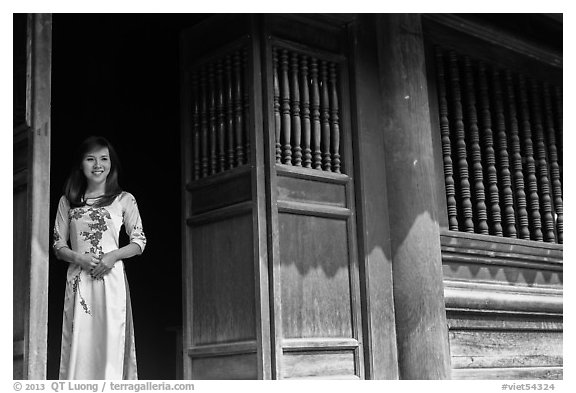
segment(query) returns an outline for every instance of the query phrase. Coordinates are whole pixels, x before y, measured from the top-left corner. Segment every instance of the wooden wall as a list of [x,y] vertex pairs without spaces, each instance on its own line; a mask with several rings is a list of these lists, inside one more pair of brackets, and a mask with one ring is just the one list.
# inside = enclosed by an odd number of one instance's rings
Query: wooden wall
[[[428,42],[428,61],[432,126],[436,129],[434,142],[437,167],[436,182],[447,186],[438,192],[441,231],[440,235],[445,301],[449,333],[452,373],[453,379],[562,379],[563,351],[563,248],[561,244],[561,193],[559,198],[558,232],[542,237],[532,198],[545,198],[544,188],[538,186],[524,196],[522,188],[524,159],[515,170],[512,163],[521,155],[513,119],[517,116],[521,123],[522,154],[533,154],[524,147],[532,143],[526,129],[532,120],[533,129],[538,131],[538,116],[528,119],[522,114],[500,108],[497,96],[465,93],[473,85],[468,73],[451,74],[452,86],[459,76],[463,84],[462,130],[467,136],[464,141],[472,155],[462,147],[453,162],[453,175],[445,137],[450,137],[449,129],[458,125],[453,122],[442,122],[442,115],[459,113],[452,102],[442,102],[441,81],[438,76],[436,47],[448,48],[453,53],[464,53],[465,64],[470,58],[479,59],[486,64],[555,85],[561,81],[562,66],[561,55],[518,37],[458,17],[445,15],[428,15],[423,18]],[[467,174],[461,168],[466,161],[470,166],[471,213],[468,225],[464,224],[465,214],[453,214],[456,201],[458,208],[464,206],[461,194]],[[486,134],[491,132],[491,124],[494,131],[497,163],[489,164],[490,150],[485,150]],[[530,219],[522,220],[522,201],[528,199]],[[510,150],[510,168],[514,176],[514,183],[508,181],[506,149]],[[536,178],[525,174],[526,189]],[[546,175],[538,171],[539,181],[544,184]],[[478,130],[475,125],[479,126],[482,139],[473,137]],[[503,92],[507,102],[513,102],[513,97]],[[481,115],[476,119],[473,115],[477,108]],[[556,224],[549,219],[551,228]]]
[[[293,15],[240,16],[220,15],[183,33],[183,173],[185,325],[184,334],[185,376],[189,378],[402,378],[407,379],[560,377],[562,361],[562,245],[444,230],[448,222],[436,85],[430,70],[429,33],[433,40],[447,40],[450,48],[463,44],[458,33],[445,33],[446,18],[415,15],[386,15],[353,17]],[[535,57],[524,64],[544,76]],[[499,59],[502,49],[486,51],[488,58]],[[481,48],[482,37],[474,37],[472,47]],[[512,55],[503,60],[514,65]]]

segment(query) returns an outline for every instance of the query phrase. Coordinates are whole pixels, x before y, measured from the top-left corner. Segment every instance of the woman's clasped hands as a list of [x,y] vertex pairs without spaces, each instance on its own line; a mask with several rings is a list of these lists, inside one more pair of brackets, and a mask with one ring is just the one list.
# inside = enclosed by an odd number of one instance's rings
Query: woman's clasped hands
[[95,279],[101,279],[110,272],[117,260],[114,256],[112,252],[108,252],[110,253],[103,254],[99,256],[92,253],[82,254],[78,259],[78,263],[84,270],[89,271],[92,278]]

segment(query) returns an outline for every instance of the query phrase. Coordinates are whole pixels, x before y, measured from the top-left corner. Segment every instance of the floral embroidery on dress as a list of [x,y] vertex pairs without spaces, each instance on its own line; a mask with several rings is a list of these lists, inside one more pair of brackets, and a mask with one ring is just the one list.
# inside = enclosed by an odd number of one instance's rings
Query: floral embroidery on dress
[[79,284],[81,280],[80,273],[79,273],[74,277],[72,289],[74,293],[77,293],[80,299],[80,303],[84,310],[87,314],[92,315],[92,314],[85,300],[81,294],[79,286]]
[[56,228],[57,227],[54,227],[53,232],[53,244],[54,244],[61,240],[60,234],[58,232]]
[[[90,231],[79,232],[82,237],[91,244],[90,250],[85,254],[92,253],[101,258],[104,254],[100,241],[101,241],[103,232],[107,231],[108,227],[106,223],[106,219],[111,219],[110,213],[104,208],[99,207],[97,208],[90,207],[86,208],[76,208],[71,210],[70,217],[72,219],[78,220],[87,213],[92,221],[93,222],[88,224]],[[79,283],[81,282],[81,271],[73,278],[73,292],[78,294],[80,299],[80,303],[86,313],[92,315],[88,306],[80,291]],[[103,281],[105,277],[102,277],[97,280]]]

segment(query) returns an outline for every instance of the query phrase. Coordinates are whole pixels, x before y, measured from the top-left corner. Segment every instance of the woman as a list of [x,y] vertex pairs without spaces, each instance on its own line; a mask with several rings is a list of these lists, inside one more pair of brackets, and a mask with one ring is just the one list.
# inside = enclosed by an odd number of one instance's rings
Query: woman
[[[136,201],[131,194],[122,190],[118,183],[119,162],[114,149],[107,140],[101,137],[90,137],[83,142],[78,150],[74,165],[64,187],[64,194],[60,199],[55,222],[53,248],[58,259],[69,262],[65,295],[60,366],[60,379],[137,379],[136,361],[129,290],[124,271],[123,260],[142,253],[146,242]],[[119,248],[119,232],[123,224],[131,242],[127,245]]]

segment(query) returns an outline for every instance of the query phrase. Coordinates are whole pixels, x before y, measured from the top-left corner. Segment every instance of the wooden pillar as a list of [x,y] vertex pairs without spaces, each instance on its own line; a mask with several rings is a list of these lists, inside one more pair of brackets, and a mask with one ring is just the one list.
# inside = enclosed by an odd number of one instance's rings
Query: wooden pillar
[[18,303],[23,309],[15,310],[15,315],[24,315],[24,326],[23,349],[19,337],[14,348],[19,347],[19,352],[23,353],[23,370],[14,370],[14,374],[26,379],[46,379],[48,302],[49,219],[50,164],[50,111],[51,89],[51,52],[52,18],[51,14],[29,14],[27,25],[27,71],[26,94],[26,123],[23,129],[14,134],[16,152],[16,141],[23,139],[27,152],[27,161],[25,166],[27,207],[20,205],[14,212],[15,222],[21,222],[26,217],[24,227],[17,228],[21,242],[15,244],[19,249],[15,256],[14,264],[24,264],[24,268],[19,267],[19,272],[25,276],[15,276],[14,286],[25,286],[24,301]]
[[382,95],[378,82],[379,74],[376,44],[376,27],[373,15],[360,15],[350,30],[352,47],[352,70],[353,122],[358,124],[354,154],[357,159],[355,180],[357,189],[358,244],[361,276],[361,286],[363,303],[366,379],[398,379],[398,374],[392,279],[392,265],[388,219],[389,215],[387,201],[383,197],[387,192],[384,152],[385,140],[383,132],[384,117],[381,108]]
[[392,14],[377,16],[377,34],[384,119],[385,158],[393,279],[399,374],[401,379],[450,379],[450,359],[443,291],[439,226],[437,217],[436,188],[442,185],[435,183],[435,168],[432,145],[432,133],[429,110],[421,16],[412,14]]

